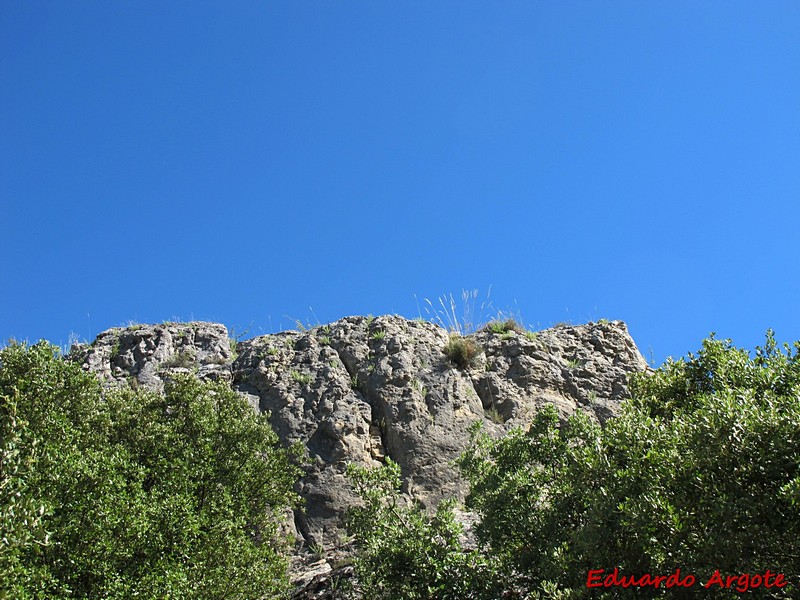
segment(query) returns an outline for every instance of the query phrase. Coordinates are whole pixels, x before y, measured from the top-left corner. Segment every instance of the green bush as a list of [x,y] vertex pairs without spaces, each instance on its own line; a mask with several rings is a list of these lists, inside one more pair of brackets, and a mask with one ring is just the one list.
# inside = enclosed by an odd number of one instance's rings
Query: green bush
[[496,334],[504,334],[512,332],[519,333],[524,333],[525,329],[513,318],[509,318],[504,320],[497,320],[491,321],[486,325],[485,329]]
[[348,469],[348,474],[363,504],[351,509],[348,516],[348,528],[358,541],[359,553],[356,563],[356,570],[363,597],[390,600],[425,600],[432,599],[445,600],[496,599],[500,597],[502,578],[495,572],[491,561],[475,550],[465,550],[459,542],[460,526],[455,520],[451,502],[442,502],[435,514],[430,515],[418,505],[406,506],[400,495],[400,468],[388,458],[385,468],[368,469],[351,465]]
[[50,536],[43,527],[43,523],[47,506],[31,486],[29,480],[36,470],[40,452],[26,421],[19,418],[17,408],[17,397],[9,395],[0,395],[0,598],[23,598],[29,593],[44,596],[51,586],[46,574],[28,561],[27,556],[37,553],[41,547],[48,545]]
[[[190,376],[176,376],[163,393],[123,390],[103,393],[97,380],[78,366],[60,359],[56,347],[41,343],[31,347],[12,345],[0,351],[0,395],[3,423],[0,511],[4,545],[0,547],[0,598],[274,598],[286,590],[286,541],[279,538],[278,526],[283,510],[298,500],[292,488],[299,473],[288,453],[281,449],[265,415],[256,415],[248,404],[223,383],[203,383]],[[6,518],[10,509],[25,516],[9,526]]]

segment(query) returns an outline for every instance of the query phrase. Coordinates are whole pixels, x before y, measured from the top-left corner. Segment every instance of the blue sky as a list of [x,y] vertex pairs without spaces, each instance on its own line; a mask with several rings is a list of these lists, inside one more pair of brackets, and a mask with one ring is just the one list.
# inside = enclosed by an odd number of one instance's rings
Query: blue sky
[[66,343],[72,332],[83,340],[128,321],[214,320],[251,335],[292,328],[294,319],[322,323],[357,313],[419,315],[418,303],[475,288],[497,308],[516,308],[532,328],[604,318],[625,320],[646,359],[656,362],[697,349],[711,330],[745,348],[759,344],[770,326],[783,341],[800,339],[798,231],[800,216],[800,2],[623,2],[360,2],[51,2],[6,0],[0,14],[0,337]]

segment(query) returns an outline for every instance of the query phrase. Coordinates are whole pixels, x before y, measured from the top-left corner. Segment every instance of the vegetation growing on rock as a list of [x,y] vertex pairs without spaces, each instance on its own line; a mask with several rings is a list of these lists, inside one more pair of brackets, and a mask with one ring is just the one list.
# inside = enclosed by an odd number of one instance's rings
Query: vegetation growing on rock
[[348,517],[349,530],[361,541],[360,551],[356,565],[362,594],[366,598],[422,600],[432,598],[443,600],[468,600],[472,598],[497,598],[503,592],[490,559],[475,550],[465,550],[459,539],[463,529],[454,518],[452,501],[443,501],[433,515],[429,515],[419,504],[406,502],[400,491],[401,483],[399,466],[388,458],[385,468],[367,469],[352,465],[348,473],[363,503],[350,509]]
[[[342,540],[345,509],[360,553],[355,561],[360,590],[377,598],[541,598],[626,597],[627,590],[586,590],[589,570],[616,568],[627,574],[692,572],[702,585],[718,568],[725,574],[784,572],[792,587],[759,591],[762,597],[795,598],[800,570],[800,350],[779,349],[772,338],[752,356],[724,341],[707,339],[699,353],[650,372],[621,321],[564,327],[523,335],[506,320],[467,336],[451,335],[434,325],[392,317],[350,317],[323,328],[239,341],[234,355],[224,326],[206,323],[158,325],[111,330],[64,362],[51,345],[12,345],[0,351],[0,598],[209,598],[283,598],[287,583],[285,551],[288,532],[278,533],[283,512],[297,500],[292,488],[300,472],[284,448],[297,441],[308,456],[298,488],[309,501],[293,515],[297,533],[323,564]],[[472,356],[450,346],[453,339],[476,346]],[[470,515],[456,508],[465,495]],[[176,360],[191,356],[190,370]],[[472,363],[478,347],[486,359]]]
[[450,335],[449,340],[444,349],[445,355],[460,369],[465,369],[472,365],[482,351],[478,345],[470,338],[466,338],[454,333]]
[[[478,565],[505,588],[508,598],[578,598],[655,597],[656,589],[586,588],[590,570],[618,571],[632,575],[670,575],[677,569],[696,578],[693,591],[702,591],[718,569],[725,577],[745,574],[782,573],[788,586],[756,589],[761,598],[797,598],[800,569],[800,343],[780,351],[770,333],[765,344],[752,356],[724,341],[707,339],[698,353],[633,379],[631,400],[623,404],[621,413],[602,428],[579,411],[564,421],[551,405],[538,413],[526,430],[519,428],[496,440],[475,425],[471,445],[458,462],[471,487],[466,504],[480,515],[477,531],[479,555],[454,543],[442,554],[443,535],[436,533],[436,524],[449,522],[446,508],[427,518],[416,512],[411,526],[405,513],[387,508],[395,505],[391,490],[374,486],[365,504],[374,526],[357,530],[364,551],[361,564],[383,574],[380,597],[426,597],[422,594],[405,596],[408,577],[403,568],[431,574],[431,589],[455,589],[456,583],[437,588],[450,565]],[[471,578],[474,568],[463,568],[459,597],[488,598],[484,584]],[[738,591],[711,585],[725,597],[738,597]],[[446,593],[435,592],[427,598],[447,598]],[[355,483],[363,485],[366,476],[361,473]],[[391,549],[382,555],[375,548]],[[385,477],[394,476],[390,466]]]

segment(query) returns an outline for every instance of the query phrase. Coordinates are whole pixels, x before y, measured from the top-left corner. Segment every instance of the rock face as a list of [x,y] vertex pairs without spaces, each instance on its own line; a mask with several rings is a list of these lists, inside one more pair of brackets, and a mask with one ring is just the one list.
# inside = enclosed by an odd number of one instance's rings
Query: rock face
[[164,377],[176,370],[196,371],[200,377],[227,380],[260,411],[268,411],[278,435],[285,443],[303,442],[310,460],[299,490],[307,505],[293,516],[296,532],[309,545],[328,547],[340,544],[345,510],[355,499],[344,473],[349,463],[378,466],[389,456],[402,467],[405,492],[431,508],[443,497],[463,497],[466,488],[451,463],[468,444],[468,427],[478,419],[497,436],[513,426],[524,425],[543,404],[553,403],[564,417],[579,409],[601,422],[614,415],[625,395],[628,375],[648,368],[622,321],[558,327],[535,333],[515,332],[495,333],[486,329],[454,343],[472,342],[479,350],[473,361],[456,366],[450,335],[436,324],[393,316],[351,317],[306,331],[290,331],[232,343],[224,325],[200,322],[115,328],[101,334],[91,346],[76,347],[71,356],[111,385],[162,387]]
[[224,325],[211,323],[195,322],[191,323],[166,323],[159,325],[133,325],[126,328],[113,328],[100,334],[91,345],[76,345],[70,352],[71,358],[82,363],[85,368],[96,373],[103,380],[109,383],[128,384],[134,387],[140,386],[160,390],[163,386],[163,376],[173,370],[197,371],[200,377],[231,380],[232,344]]

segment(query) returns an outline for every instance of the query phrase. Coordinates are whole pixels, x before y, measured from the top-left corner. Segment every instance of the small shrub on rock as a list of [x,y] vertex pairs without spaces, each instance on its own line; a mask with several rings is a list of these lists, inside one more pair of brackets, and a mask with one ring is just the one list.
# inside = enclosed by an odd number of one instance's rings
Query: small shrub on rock
[[472,365],[477,357],[482,351],[476,343],[471,339],[462,337],[457,334],[451,335],[448,343],[444,349],[446,356],[460,369],[464,369]]
[[349,509],[348,530],[355,536],[359,552],[355,565],[359,584],[364,598],[417,600],[494,600],[502,596],[504,578],[494,569],[495,561],[478,551],[464,548],[458,538],[463,530],[454,517],[452,501],[442,502],[434,514],[430,514],[418,504],[407,504],[400,494],[400,466],[389,459],[384,467],[373,469],[350,465],[348,475],[362,501],[362,505]]
[[525,332],[524,327],[519,324],[515,319],[511,318],[504,320],[496,320],[489,322],[484,329],[496,334],[504,334],[512,332],[519,333]]

